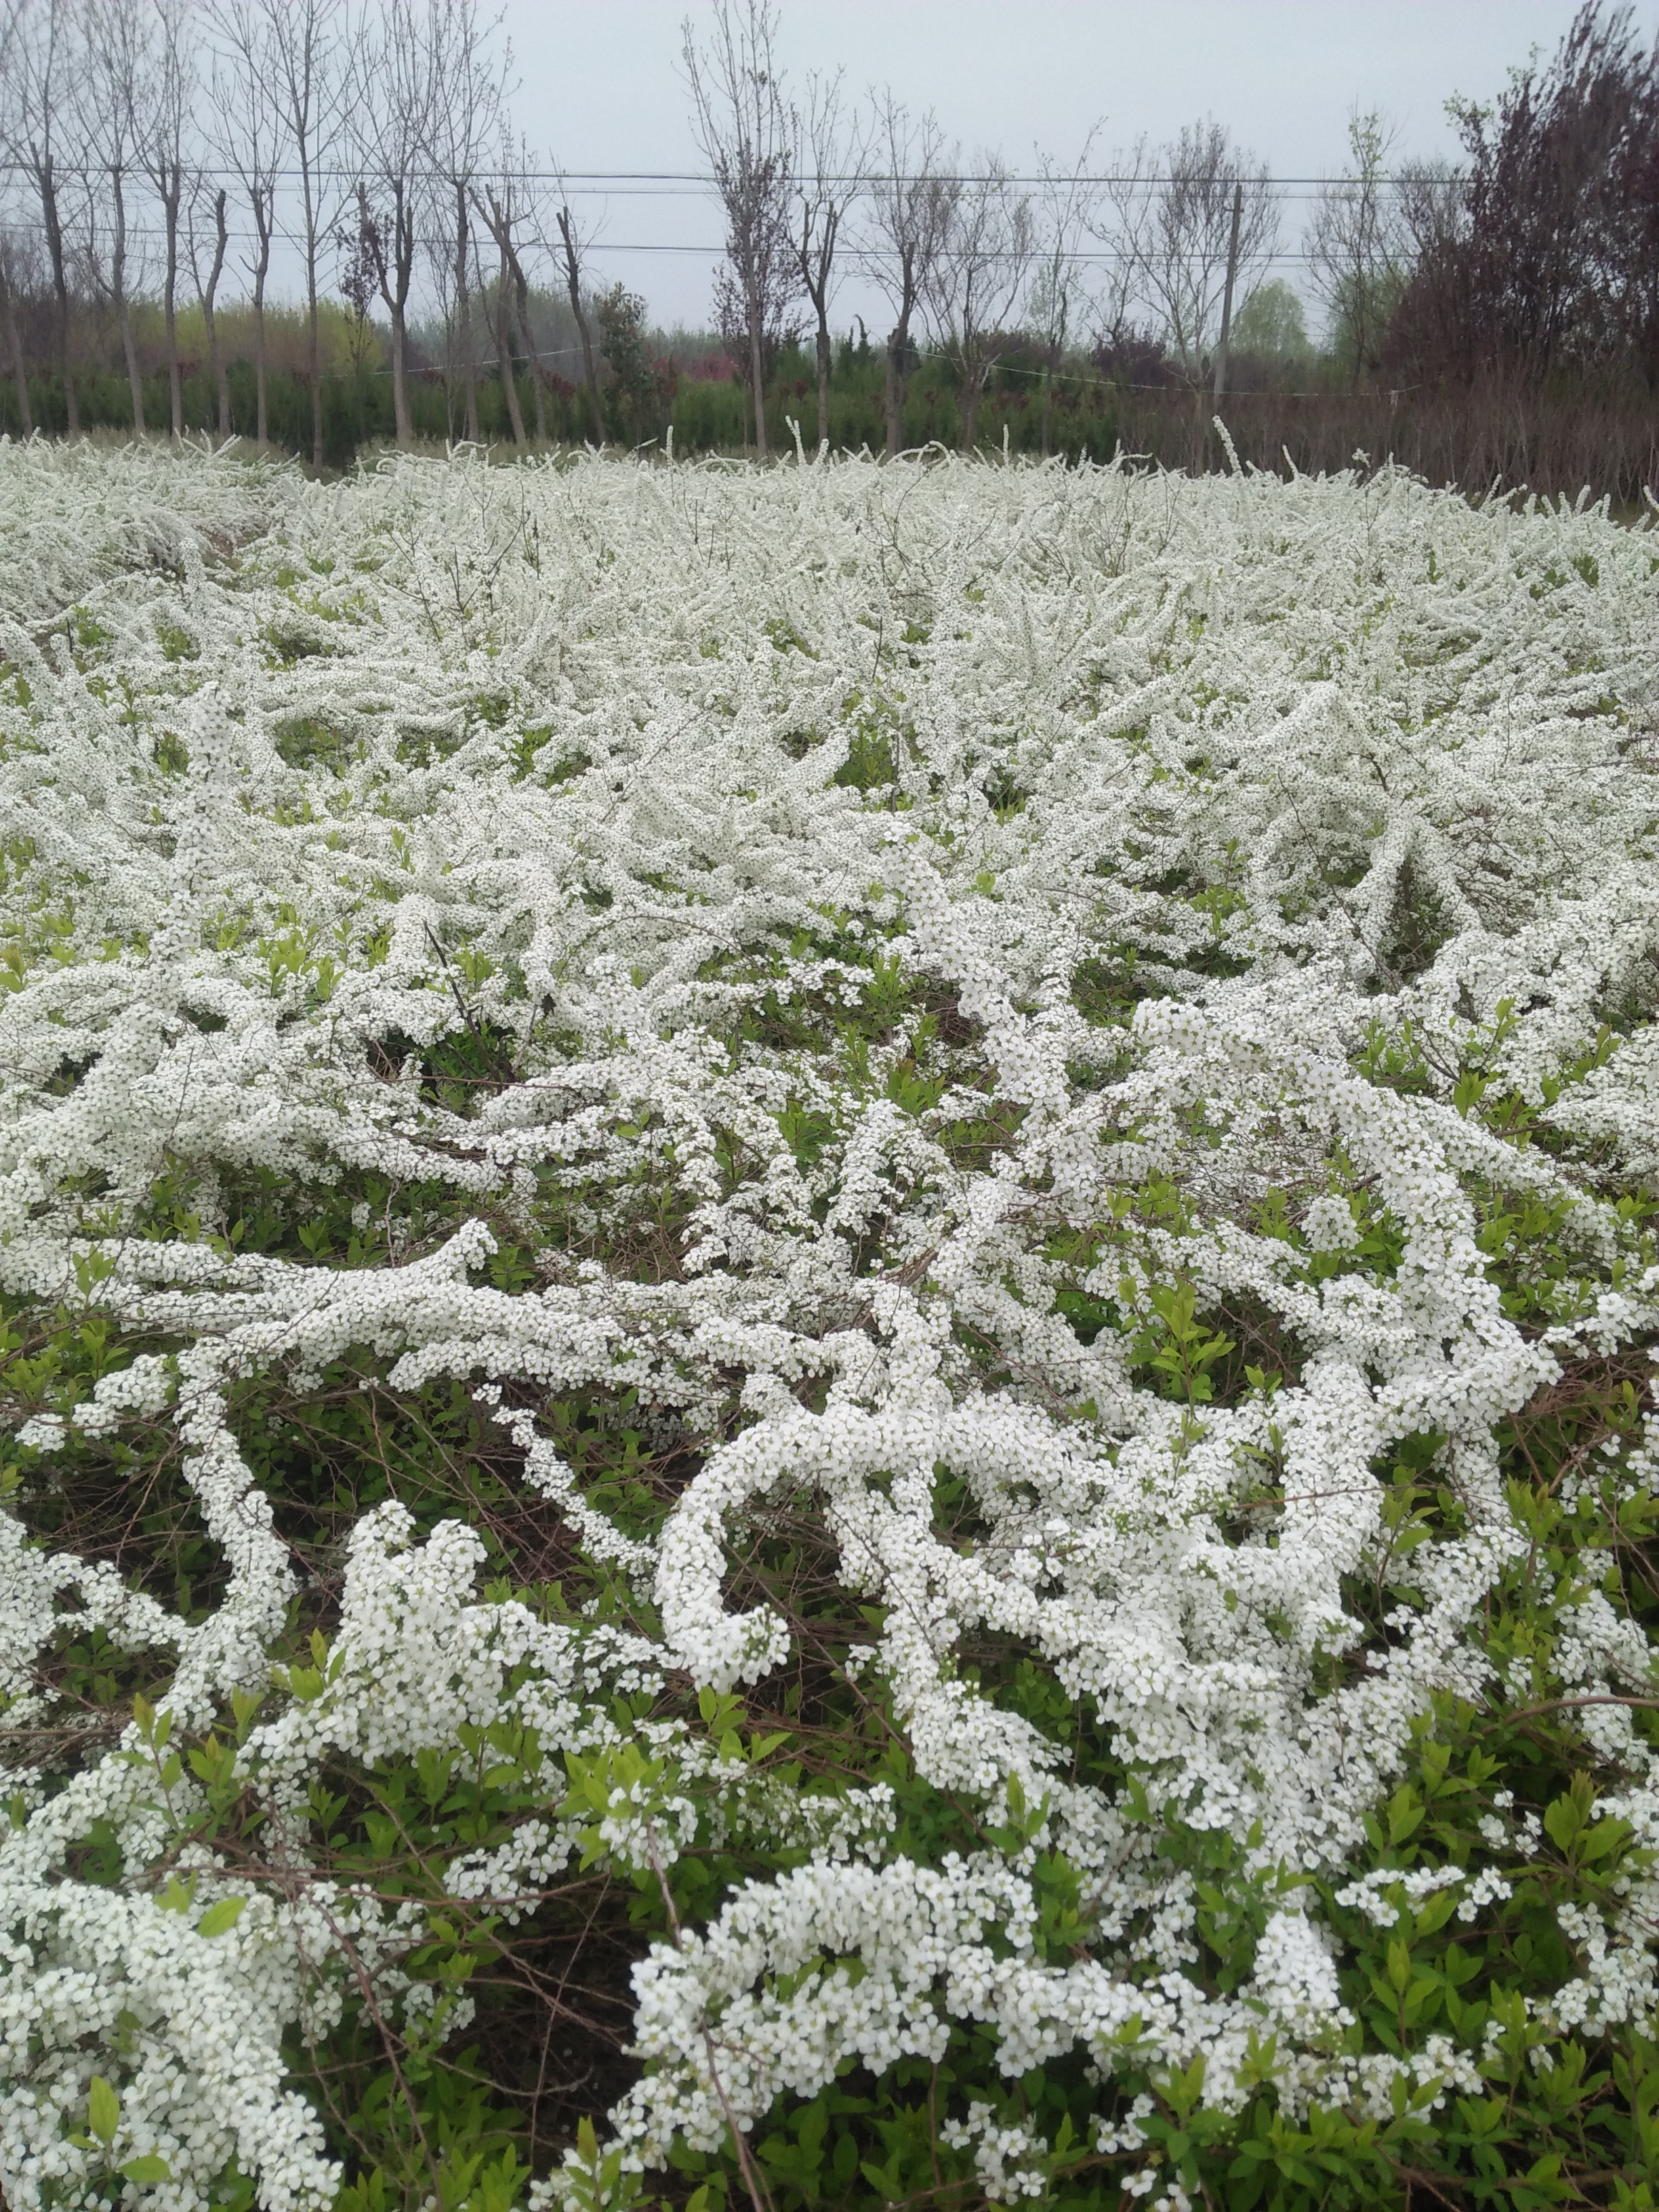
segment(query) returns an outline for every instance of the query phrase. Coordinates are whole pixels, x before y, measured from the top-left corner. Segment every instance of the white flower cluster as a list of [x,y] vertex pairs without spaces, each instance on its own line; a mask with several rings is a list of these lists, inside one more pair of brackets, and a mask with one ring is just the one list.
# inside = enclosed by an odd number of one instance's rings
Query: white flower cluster
[[[781,1614],[728,1603],[734,1545],[785,1498],[819,1516],[845,1583],[883,1625],[849,1666],[890,1696],[921,1781],[1027,1820],[1012,1844],[925,1865],[890,1855],[884,1801],[831,1808],[755,1782],[742,1817],[812,1855],[655,1950],[637,1972],[640,2084],[612,2117],[630,2166],[718,2139],[860,2062],[939,2055],[952,2021],[990,2022],[1011,2075],[1071,2048],[1206,2067],[1205,2097],[1237,2105],[1246,2053],[1276,2035],[1285,2094],[1389,2111],[1391,2081],[1474,2081],[1468,2055],[1343,2057],[1334,1942],[1295,1885],[1356,1855],[1431,1697],[1499,1687],[1479,1637],[1486,1595],[1525,1546],[1499,1483],[1496,1430],[1577,1347],[1614,1348],[1659,1327],[1659,1278],[1616,1200],[1658,1171],[1656,568],[1648,532],[1532,502],[1474,507],[1387,471],[1362,482],[844,461],[772,471],[398,460],[332,486],[236,463],[0,447],[0,1284],[15,1310],[83,1313],[115,1351],[95,1384],[22,1409],[0,1544],[0,1647],[15,1820],[0,1842],[0,2187],[13,2205],[92,2201],[121,2159],[163,2158],[167,2205],[202,2206],[233,2148],[270,2212],[327,2204],[339,2177],[279,2057],[290,2024],[338,2013],[347,1950],[392,1985],[416,1930],[317,1874],[305,1798],[319,1759],[413,1757],[507,1716],[537,1729],[556,1807],[568,1754],[621,1754],[617,1690],[763,1685],[792,1648]],[[523,1481],[660,1626],[647,1637],[477,1597],[478,1536],[382,1505],[351,1533],[337,1629],[313,1681],[272,1672],[298,1573],[234,1431],[235,1387],[266,1377],[302,1394],[349,1354],[387,1392],[459,1381],[523,1456]],[[224,1589],[204,1623],[31,1532],[57,1463],[168,1424]],[[234,1755],[268,1805],[278,1881],[221,1935],[198,1932],[230,1879],[210,1851],[178,1882],[205,1785],[169,1763],[163,1730],[206,1731],[234,1689],[268,1698]],[[1192,1888],[1159,1860],[1133,1795],[1249,1842],[1249,1879],[1284,1887],[1242,1992],[1212,2000],[1194,1982]],[[592,1500],[537,1409],[580,1391],[621,1395],[699,1461],[659,1531]],[[720,1771],[694,1729],[654,1723],[594,1832],[621,1863],[662,1868],[696,1828],[690,1779]],[[1418,1544],[1384,1643],[1355,1618],[1349,1592],[1389,1565],[1382,1454],[1429,1434],[1462,1520]],[[89,1627],[173,1668],[157,1723],[101,1738],[60,1721],[52,1657]],[[1632,2019],[1654,2003],[1647,1894],[1569,1929],[1584,1965],[1560,2020]],[[1547,1213],[1573,1261],[1523,1328],[1499,1297],[1481,1206],[1494,1188]],[[450,1869],[455,1895],[520,1913],[576,1850],[577,1824],[552,1814]],[[1057,1686],[1133,1793],[1073,1778],[1069,1753],[960,1656],[978,1638]],[[977,2106],[951,2122],[993,2197],[1041,2192],[1044,2142]],[[1569,1656],[1583,1696],[1655,1677],[1645,1638],[1592,1597]],[[1081,1879],[1091,1954],[1047,1956],[1033,1868],[1051,1850]],[[350,1260],[246,1248],[258,1192],[355,1239]],[[1585,1705],[1587,1736],[1631,1773],[1624,1818],[1659,1825],[1659,1787],[1625,1712]],[[1256,1315],[1283,1372],[1212,1395],[1221,1308]],[[1506,1885],[1449,1868],[1351,1899],[1382,1926],[1443,1884],[1480,1910]],[[83,2135],[95,2073],[119,2084],[123,2135],[109,2152]],[[1540,1139],[1497,1133],[1473,1109],[1495,1086]],[[116,1838],[118,1879],[88,1871],[92,1834]]]

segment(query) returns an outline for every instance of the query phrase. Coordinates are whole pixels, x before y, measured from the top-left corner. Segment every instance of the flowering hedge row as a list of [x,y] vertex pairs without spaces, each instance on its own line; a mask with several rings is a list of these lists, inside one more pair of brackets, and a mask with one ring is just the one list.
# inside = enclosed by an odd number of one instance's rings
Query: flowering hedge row
[[1388,471],[1333,481],[866,461],[776,468],[396,462],[332,486],[226,458],[0,447],[0,2185],[10,2206],[562,2208],[966,2206],[1645,2205],[1659,2150],[1659,708],[1655,538],[1594,512],[1461,501]]

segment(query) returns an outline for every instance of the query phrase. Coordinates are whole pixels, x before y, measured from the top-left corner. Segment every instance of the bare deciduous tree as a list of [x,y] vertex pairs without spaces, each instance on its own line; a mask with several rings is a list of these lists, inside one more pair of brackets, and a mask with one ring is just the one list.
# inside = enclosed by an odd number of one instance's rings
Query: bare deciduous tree
[[[485,183],[482,193],[475,192],[475,203],[496,246],[498,264],[493,307],[494,332],[502,392],[516,445],[527,442],[515,374],[516,272],[522,271],[516,233],[526,219],[526,194],[520,177],[514,175],[518,165],[511,142],[503,144],[501,167],[498,178]],[[533,343],[526,342],[533,381],[535,368]]]
[[[538,443],[544,442],[547,435],[544,368],[536,345],[530,305],[530,287],[524,259],[530,240],[540,239],[543,225],[536,180],[526,143],[503,137],[500,179],[486,187],[483,211],[500,257],[500,296],[497,302],[498,345],[507,374],[510,375],[514,325],[530,370]],[[516,386],[510,395],[510,417],[518,422]]]
[[1314,285],[1329,318],[1332,337],[1355,386],[1376,366],[1382,338],[1402,286],[1406,256],[1397,204],[1390,191],[1387,162],[1398,133],[1376,112],[1354,108],[1348,120],[1350,162],[1342,178],[1328,181],[1321,190],[1311,228],[1310,258]]
[[22,287],[27,242],[16,228],[8,223],[0,232],[0,312],[14,378],[20,428],[25,438],[32,434],[34,428],[27,367],[17,316],[17,295]]
[[1084,243],[1095,225],[1100,188],[1091,178],[1090,170],[1100,125],[1094,126],[1072,167],[1063,168],[1039,149],[1037,172],[1040,180],[1033,216],[1035,230],[1032,280],[1027,303],[1027,318],[1042,348],[1044,364],[1039,449],[1045,459],[1051,452],[1054,380],[1066,350],[1085,320],[1088,306]]
[[55,297],[59,360],[64,392],[67,432],[72,437],[79,434],[79,410],[74,380],[70,288],[61,197],[60,143],[64,118],[72,109],[80,58],[72,45],[72,10],[69,0],[37,0],[19,9],[9,52],[6,118],[9,153],[38,197]]
[[872,127],[866,253],[872,278],[888,299],[896,317],[885,348],[886,453],[890,459],[902,450],[903,401],[910,371],[913,323],[950,234],[958,189],[954,154],[946,162],[942,136],[931,110],[916,123],[890,91],[877,98]]
[[[198,176],[190,198],[187,212],[186,248],[193,280],[203,313],[210,373],[216,394],[219,436],[228,439],[231,434],[230,398],[228,368],[220,348],[216,315],[216,297],[228,249],[228,190],[222,185],[214,185]],[[200,272],[197,227],[199,212],[204,202],[211,205],[214,230],[214,252],[205,283]]]
[[441,290],[447,295],[452,360],[458,360],[464,388],[465,435],[475,442],[480,435],[477,386],[477,368],[472,324],[472,198],[477,172],[486,149],[496,135],[511,49],[495,62],[489,52],[489,39],[500,17],[482,23],[475,0],[432,0],[434,88],[427,154],[436,172],[434,181],[447,200],[453,228],[441,251],[449,256],[448,270],[441,272]]
[[147,167],[162,207],[164,228],[163,311],[168,365],[172,434],[176,441],[183,435],[182,372],[178,343],[176,307],[180,217],[185,182],[185,138],[196,87],[192,20],[187,0],[152,0],[155,34],[149,124],[144,138]]
[[960,393],[960,447],[971,453],[975,441],[979,407],[986,386],[1002,349],[1004,326],[1024,292],[1032,253],[1033,229],[1030,202],[1014,188],[1012,173],[1000,155],[981,152],[974,175],[957,179],[950,221],[923,287],[923,302],[937,346],[956,369]]
[[[16,313],[16,296],[19,287],[20,246],[17,230],[9,220],[0,228],[0,311],[13,368],[21,429],[25,437],[32,434],[33,425],[27,371]],[[16,143],[15,98],[17,65],[15,49],[24,0],[0,0],[0,155],[11,155]]]
[[577,327],[583,356],[585,380],[590,405],[594,442],[602,446],[605,441],[605,420],[591,328],[584,299],[587,253],[592,242],[578,224],[562,195],[555,216],[560,243],[559,252],[568,300]]
[[89,265],[116,314],[129,382],[134,431],[142,434],[146,427],[142,376],[131,314],[128,271],[128,199],[134,167],[143,167],[144,135],[155,103],[154,12],[140,0],[94,0],[81,16],[83,61],[78,84],[82,143],[88,161],[88,187],[94,172],[106,185],[109,195],[110,246],[106,269],[94,248]]
[[273,69],[272,90],[276,109],[299,174],[308,325],[308,365],[313,418],[313,465],[321,469],[324,454],[323,398],[321,380],[319,264],[322,248],[331,230],[337,188],[331,166],[337,149],[350,77],[347,27],[343,19],[340,0],[258,0],[265,23],[264,51]]
[[799,279],[815,313],[818,447],[827,450],[830,435],[829,398],[832,352],[829,317],[845,228],[862,187],[868,143],[856,117],[844,110],[842,99],[842,72],[810,77],[806,108],[793,125],[799,157],[793,202],[794,246]]
[[208,137],[210,149],[237,177],[246,195],[254,227],[255,252],[246,265],[252,284],[257,441],[263,447],[268,438],[265,295],[274,231],[278,118],[272,90],[276,64],[270,52],[269,22],[261,0],[218,0],[212,18],[215,42],[209,78]]
[[775,322],[795,289],[796,265],[789,223],[791,182],[795,161],[793,117],[784,98],[774,52],[778,15],[769,0],[716,0],[709,45],[700,48],[690,17],[684,22],[682,55],[693,103],[694,131],[725,210],[729,280],[740,301],[748,347],[747,371],[754,406],[757,454],[764,459],[768,451],[764,408],[765,353]]
[[[413,443],[413,430],[407,380],[407,318],[417,241],[416,216],[424,149],[431,138],[439,44],[434,34],[437,19],[434,9],[414,0],[385,0],[378,21],[368,24],[354,56],[354,86],[348,109],[357,176],[358,226],[388,318],[395,435],[401,447]],[[385,214],[370,216],[370,201]]]
[[1114,157],[1121,177],[1109,188],[1117,216],[1115,240],[1126,258],[1135,295],[1160,326],[1170,357],[1194,391],[1202,390],[1218,332],[1229,271],[1236,186],[1241,197],[1234,296],[1246,299],[1271,259],[1278,238],[1278,214],[1267,168],[1245,149],[1234,146],[1226,129],[1212,120],[1185,126],[1176,140],[1155,150],[1143,138],[1129,157]]

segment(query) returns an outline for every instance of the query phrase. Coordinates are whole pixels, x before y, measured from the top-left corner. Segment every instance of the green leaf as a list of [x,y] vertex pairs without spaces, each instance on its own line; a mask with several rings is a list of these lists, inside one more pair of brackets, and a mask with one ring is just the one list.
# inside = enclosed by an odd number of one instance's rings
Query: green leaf
[[228,1932],[235,1926],[248,1901],[244,1896],[226,1898],[210,1908],[197,1924],[196,1932],[201,1936],[213,1938]]
[[1389,1802],[1388,1812],[1389,1842],[1396,1845],[1405,1841],[1421,1822],[1426,1809],[1418,1800],[1411,1785],[1407,1784],[1395,1792]]
[[1555,1799],[1547,1808],[1543,1816],[1544,1826],[1553,1842],[1564,1852],[1569,1851],[1582,1826],[1578,1808],[1565,1796]]
[[1449,1918],[1457,1903],[1457,1892],[1449,1888],[1434,1893],[1415,1914],[1416,1931],[1419,1936],[1437,1932]]
[[799,2138],[802,2153],[810,2164],[816,2165],[819,2160],[829,2124],[829,2112],[821,2100],[807,2106],[801,2116],[799,2127]]
[[102,2075],[94,2075],[90,2086],[88,2102],[88,2120],[93,2135],[106,2145],[112,2142],[119,2124],[119,2105],[117,2093]]
[[1588,1864],[1620,1850],[1632,1832],[1628,1823],[1609,1815],[1594,1822],[1585,1838],[1578,1854],[1581,1863]]
[[141,2185],[164,2183],[171,2179],[170,2168],[166,2160],[154,2153],[137,2157],[125,2163],[119,2170],[127,2181]]

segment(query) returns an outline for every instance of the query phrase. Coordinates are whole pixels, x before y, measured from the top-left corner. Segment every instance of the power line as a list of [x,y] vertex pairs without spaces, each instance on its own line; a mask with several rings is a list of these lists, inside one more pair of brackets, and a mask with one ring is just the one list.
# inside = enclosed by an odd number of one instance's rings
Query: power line
[[[692,186],[705,193],[717,191],[714,178],[702,172],[580,171],[479,167],[466,172],[467,180],[481,184],[537,183],[568,186],[574,183],[595,186]],[[853,186],[904,186],[929,182],[958,185],[1000,184],[1036,188],[1057,181],[1037,174],[925,171],[879,173],[854,172],[823,176],[821,181]],[[1267,176],[1259,180],[1274,193],[1286,188],[1324,189],[1364,184],[1403,191],[1417,180],[1411,174],[1382,174],[1364,180],[1346,176]],[[1155,173],[1102,173],[1059,179],[1067,185],[1167,191],[1191,180]],[[112,173],[108,166],[94,163],[55,163],[54,176],[63,181],[102,179]],[[369,178],[361,167],[313,167],[311,179],[355,185]],[[0,157],[0,174],[33,179],[31,165],[11,157]],[[304,173],[300,168],[283,167],[262,173],[273,183],[300,184]],[[195,173],[216,183],[240,182],[238,172],[203,167]],[[447,173],[434,168],[428,173],[430,181],[452,181]]]
[[[592,241],[588,251],[600,258],[612,254],[676,255],[720,258],[726,250],[723,242],[699,243],[607,240]],[[1123,264],[1137,258],[1128,248],[1109,247],[1099,250],[1079,250],[1066,253],[1067,261],[1087,266]],[[1282,247],[1258,258],[1261,265],[1310,264],[1318,258],[1310,247]],[[125,234],[129,242],[165,244],[167,231],[160,225],[127,221]],[[305,234],[274,222],[270,234],[273,243],[296,248],[304,246]],[[857,248],[848,248],[848,263],[866,275],[878,264],[879,258]],[[257,231],[227,226],[227,240],[236,246],[256,246],[259,241]],[[453,234],[437,233],[422,242],[429,248],[453,254]],[[1031,258],[1013,253],[987,252],[987,262],[1020,261]],[[325,243],[337,244],[332,229],[326,231]],[[486,257],[491,250],[489,240],[479,240]]]

